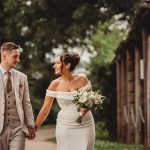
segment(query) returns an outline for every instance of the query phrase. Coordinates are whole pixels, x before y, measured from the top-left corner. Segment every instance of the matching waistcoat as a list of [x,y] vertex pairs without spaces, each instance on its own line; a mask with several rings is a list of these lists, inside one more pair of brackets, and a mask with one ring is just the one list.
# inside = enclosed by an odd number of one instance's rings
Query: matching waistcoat
[[21,125],[17,110],[15,97],[15,93],[14,90],[9,93],[6,93],[5,96],[5,107],[4,122],[4,127],[9,126],[11,128],[15,128],[20,126]]

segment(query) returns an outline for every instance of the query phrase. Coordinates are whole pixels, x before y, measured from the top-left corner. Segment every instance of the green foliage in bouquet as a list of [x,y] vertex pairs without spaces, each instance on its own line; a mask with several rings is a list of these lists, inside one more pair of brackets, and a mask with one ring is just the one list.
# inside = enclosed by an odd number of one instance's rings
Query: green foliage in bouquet
[[[102,105],[103,101],[107,98],[106,97],[101,95],[100,93],[99,95],[99,91],[94,91],[96,92],[84,90],[77,90],[77,94],[74,97],[73,103],[75,103],[78,109],[79,112],[81,108],[84,108],[88,110],[93,110],[102,109]],[[80,115],[77,119],[76,122],[81,123],[83,114],[81,112]]]
[[85,91],[77,90],[77,93],[74,97],[73,103],[75,103],[78,108],[78,109],[83,108],[85,108],[89,110],[96,109],[100,109],[102,108],[102,104],[103,102],[106,98],[106,97],[101,95],[100,93],[99,95],[99,91],[94,92],[92,91]]

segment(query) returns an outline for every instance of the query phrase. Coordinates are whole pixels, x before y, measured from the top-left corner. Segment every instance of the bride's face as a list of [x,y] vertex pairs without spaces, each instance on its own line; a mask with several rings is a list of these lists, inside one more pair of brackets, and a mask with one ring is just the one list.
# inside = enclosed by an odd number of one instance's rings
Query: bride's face
[[59,56],[57,57],[56,57],[54,66],[53,66],[55,70],[55,74],[61,75],[62,73],[62,64],[60,58],[60,56]]

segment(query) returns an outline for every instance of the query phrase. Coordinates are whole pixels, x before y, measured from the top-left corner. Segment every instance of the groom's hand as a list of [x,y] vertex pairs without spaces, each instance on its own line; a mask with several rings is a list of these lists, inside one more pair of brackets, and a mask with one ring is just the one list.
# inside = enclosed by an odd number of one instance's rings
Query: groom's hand
[[28,126],[29,135],[26,137],[30,140],[32,140],[36,137],[35,132],[35,127]]

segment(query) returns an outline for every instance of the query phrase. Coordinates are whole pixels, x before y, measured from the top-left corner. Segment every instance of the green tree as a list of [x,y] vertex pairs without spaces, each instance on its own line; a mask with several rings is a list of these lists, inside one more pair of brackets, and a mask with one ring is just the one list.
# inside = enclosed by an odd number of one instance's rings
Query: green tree
[[53,52],[53,48],[61,48],[66,52],[68,47],[83,46],[81,45],[87,46],[86,38],[89,37],[97,30],[99,20],[103,23],[107,22],[111,18],[116,14],[122,14],[121,20],[129,20],[134,11],[134,5],[138,2],[135,0],[126,0],[122,2],[121,0],[81,0],[74,0],[76,1],[68,0],[31,0],[1,0],[0,3],[0,43],[7,41],[13,41],[21,45],[22,47],[21,63],[20,64],[19,69],[27,74],[29,78],[30,84],[30,91],[35,112],[39,109],[39,103],[35,102],[36,99],[44,99],[45,91],[49,83],[54,77],[52,67],[53,63],[52,59],[54,54]]

